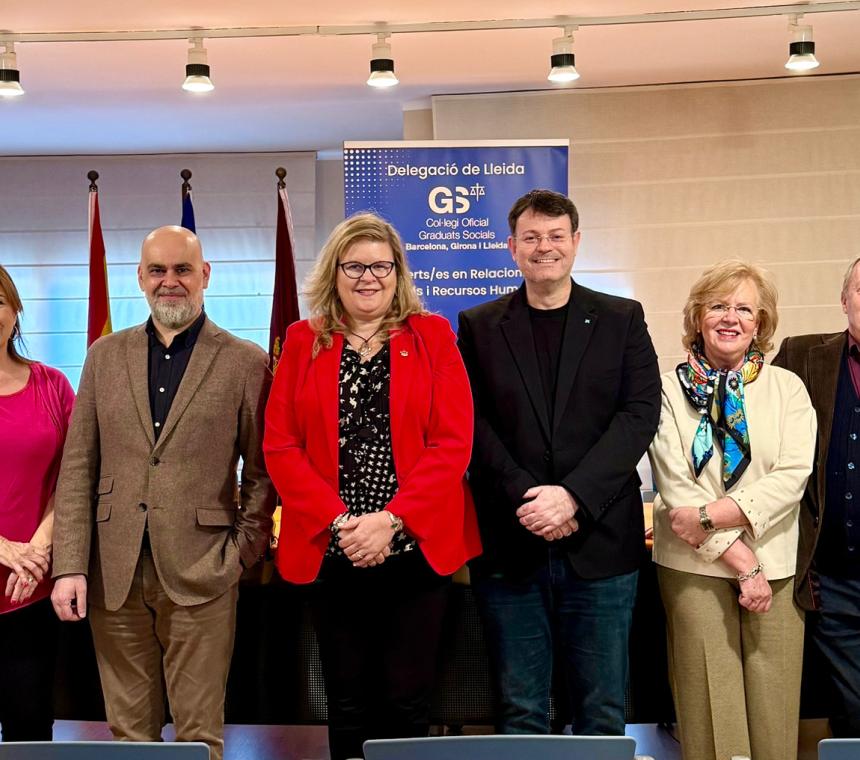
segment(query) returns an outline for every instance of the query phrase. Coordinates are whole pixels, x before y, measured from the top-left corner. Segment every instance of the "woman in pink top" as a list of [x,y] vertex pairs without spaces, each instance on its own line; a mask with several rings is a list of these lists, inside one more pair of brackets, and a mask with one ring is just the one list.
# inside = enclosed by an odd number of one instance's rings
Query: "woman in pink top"
[[57,370],[22,358],[18,348],[21,340],[19,318],[22,306],[17,290],[6,269],[0,266],[0,670],[5,688],[0,689],[0,725],[3,741],[48,740],[52,739],[53,709],[53,681],[57,623],[50,604],[50,573],[54,494],[65,435],[75,395],[66,377]]

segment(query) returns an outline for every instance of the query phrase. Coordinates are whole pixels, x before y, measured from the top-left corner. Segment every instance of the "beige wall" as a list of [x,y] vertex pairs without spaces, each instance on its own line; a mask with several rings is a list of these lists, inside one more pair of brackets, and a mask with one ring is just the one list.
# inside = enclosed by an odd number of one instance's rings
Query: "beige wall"
[[316,166],[316,223],[315,246],[313,252],[313,258],[319,252],[334,227],[345,218],[344,191],[344,171],[342,158],[317,159]]
[[[777,336],[844,329],[844,319],[837,300],[844,266],[860,252],[860,76],[845,76],[712,84],[434,97],[432,113],[435,139],[569,138],[571,142],[570,192],[581,213],[583,239],[574,275],[586,286],[633,297],[643,302],[663,370],[681,361],[680,312],[691,284],[706,265],[731,255],[761,263],[772,271],[780,291],[780,325]],[[409,124],[426,124],[427,113],[415,112],[404,124],[404,138],[413,139]]]
[[422,108],[417,109],[411,109],[403,111],[403,125],[404,139],[413,140],[425,140],[434,139],[433,114],[432,109]]

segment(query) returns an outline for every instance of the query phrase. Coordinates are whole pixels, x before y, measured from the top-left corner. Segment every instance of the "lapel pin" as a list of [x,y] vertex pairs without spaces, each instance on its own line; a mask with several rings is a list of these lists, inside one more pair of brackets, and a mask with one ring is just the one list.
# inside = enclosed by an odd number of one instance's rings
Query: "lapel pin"
[[406,357],[409,355],[408,351],[406,350],[401,350],[400,353],[401,356]]
[[587,318],[584,320],[585,324],[590,324],[592,320]]

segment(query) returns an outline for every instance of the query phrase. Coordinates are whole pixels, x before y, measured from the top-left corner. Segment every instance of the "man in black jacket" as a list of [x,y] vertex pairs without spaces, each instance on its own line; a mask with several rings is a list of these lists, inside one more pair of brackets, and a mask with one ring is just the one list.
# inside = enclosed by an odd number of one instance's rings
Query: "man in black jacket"
[[590,290],[573,282],[570,274],[580,240],[577,210],[566,196],[536,189],[516,201],[509,215],[509,249],[525,280],[519,291],[460,313],[459,341],[475,399],[475,444],[469,472],[485,553],[471,565],[473,584],[485,627],[500,705],[496,728],[503,733],[547,733],[553,653],[561,654],[572,711],[573,733],[592,735],[623,735],[628,643],[639,566],[644,552],[643,513],[636,466],[656,432],[660,408],[660,382],[657,360],[639,303]]

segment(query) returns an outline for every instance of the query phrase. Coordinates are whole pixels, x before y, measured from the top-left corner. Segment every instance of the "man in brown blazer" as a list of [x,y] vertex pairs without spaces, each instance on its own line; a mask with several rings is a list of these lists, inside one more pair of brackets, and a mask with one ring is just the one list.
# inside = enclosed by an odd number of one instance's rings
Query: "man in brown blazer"
[[[203,294],[211,274],[197,236],[182,227],[162,227],[149,234],[143,244],[137,280],[152,309],[148,322],[101,338],[88,351],[68,435],[56,496],[53,575],[57,579],[51,599],[61,620],[77,620],[89,614],[109,723],[117,740],[159,741],[164,718],[164,682],[179,741],[206,741],[215,760],[222,758],[225,687],[233,648],[239,575],[262,556],[270,530],[275,497],[262,457],[263,416],[270,380],[265,351],[218,328],[203,311]],[[237,463],[242,458],[241,486],[237,487]]]
[[818,440],[816,461],[802,502],[795,593],[797,603],[810,613],[807,617],[808,632],[826,663],[836,702],[830,720],[834,737],[860,737],[860,342],[860,261],[858,257],[849,267],[844,277],[841,301],[848,323],[848,330],[833,334],[817,334],[785,338],[773,363],[793,371],[805,382],[818,417]]

